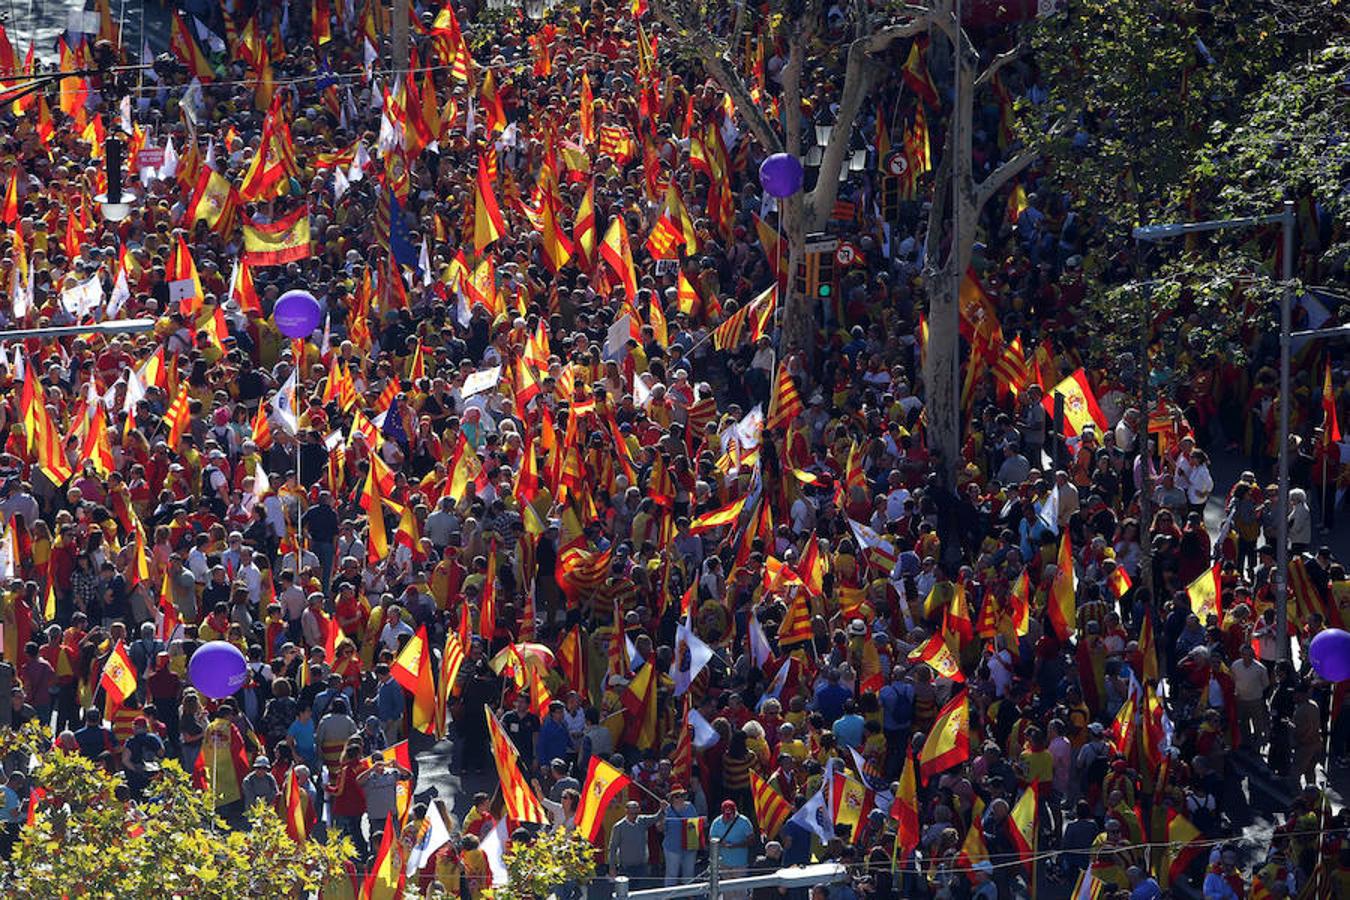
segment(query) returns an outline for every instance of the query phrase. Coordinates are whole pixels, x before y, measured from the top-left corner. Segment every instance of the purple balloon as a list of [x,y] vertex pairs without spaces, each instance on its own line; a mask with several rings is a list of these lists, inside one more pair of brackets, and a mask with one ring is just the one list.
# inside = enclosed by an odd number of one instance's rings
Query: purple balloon
[[293,290],[285,293],[277,300],[273,310],[274,321],[279,331],[288,338],[297,339],[308,337],[319,327],[322,319],[322,308],[317,300],[310,292],[302,290]]
[[221,699],[237,693],[245,684],[247,673],[247,662],[242,652],[234,645],[224,641],[212,641],[198,648],[190,658],[188,668],[189,679],[198,692],[212,699]]
[[778,153],[769,156],[762,163],[759,170],[760,183],[769,194],[777,198],[784,198],[795,194],[802,188],[804,175],[802,164],[796,157],[786,153]]
[[1336,683],[1350,679],[1350,633],[1341,629],[1331,628],[1318,633],[1309,644],[1309,658],[1313,669],[1322,678],[1329,682]]

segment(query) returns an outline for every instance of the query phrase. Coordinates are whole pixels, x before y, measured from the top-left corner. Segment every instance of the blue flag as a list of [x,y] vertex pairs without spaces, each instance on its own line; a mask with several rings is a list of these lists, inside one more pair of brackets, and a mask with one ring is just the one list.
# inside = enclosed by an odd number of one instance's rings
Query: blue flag
[[388,194],[390,208],[390,232],[389,241],[391,254],[399,265],[413,268],[418,275],[422,274],[419,262],[419,250],[411,241],[407,223],[402,207],[391,189]]
[[395,442],[406,451],[408,447],[408,437],[402,421],[399,398],[395,397],[392,401],[385,415],[381,430],[381,434],[386,438]]

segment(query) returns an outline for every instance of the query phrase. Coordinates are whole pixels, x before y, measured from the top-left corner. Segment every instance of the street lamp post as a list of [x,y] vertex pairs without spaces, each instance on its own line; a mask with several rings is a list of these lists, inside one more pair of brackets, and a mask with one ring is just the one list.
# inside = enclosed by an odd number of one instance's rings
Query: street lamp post
[[[1280,659],[1291,659],[1288,631],[1288,604],[1287,587],[1288,553],[1289,434],[1290,352],[1292,323],[1294,232],[1296,218],[1293,201],[1285,200],[1280,213],[1223,220],[1163,224],[1135,227],[1133,237],[1140,242],[1155,242],[1191,234],[1252,227],[1277,223],[1282,226],[1282,276],[1283,286],[1280,309],[1280,395],[1279,424],[1276,569],[1272,578],[1275,599],[1276,623]],[[1145,378],[1148,366],[1145,358]]]

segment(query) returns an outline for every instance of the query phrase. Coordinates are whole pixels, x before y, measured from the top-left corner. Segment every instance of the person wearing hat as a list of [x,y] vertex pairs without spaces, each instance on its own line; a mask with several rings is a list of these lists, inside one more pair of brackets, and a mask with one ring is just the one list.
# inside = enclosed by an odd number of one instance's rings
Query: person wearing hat
[[271,805],[279,794],[279,790],[276,780],[271,771],[271,760],[265,755],[260,754],[254,759],[251,771],[243,780],[243,797],[246,810],[251,809],[255,803],[260,802]]
[[689,798],[688,792],[683,785],[675,784],[668,790],[669,805],[666,811],[663,829],[662,846],[665,864],[665,886],[672,886],[694,880],[695,865],[700,842],[697,830],[693,823],[699,818],[697,809]]
[[164,744],[158,735],[151,732],[148,718],[142,715],[136,717],[133,722],[133,732],[123,746],[121,758],[122,765],[126,773],[127,783],[134,796],[139,798],[153,774],[159,771],[160,763],[165,754]]
[[755,838],[755,830],[747,817],[740,813],[735,800],[724,800],[721,806],[721,814],[709,826],[709,840],[716,839],[721,842],[721,861],[726,878],[734,878],[741,874],[749,865],[749,849]]

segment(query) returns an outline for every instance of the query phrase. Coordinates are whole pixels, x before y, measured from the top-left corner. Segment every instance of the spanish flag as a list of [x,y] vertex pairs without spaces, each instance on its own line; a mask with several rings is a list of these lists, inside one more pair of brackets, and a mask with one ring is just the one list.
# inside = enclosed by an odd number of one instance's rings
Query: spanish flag
[[588,772],[574,818],[577,831],[594,843],[601,832],[607,812],[630,784],[630,779],[619,770],[597,755],[591,757]]
[[285,824],[288,835],[298,844],[303,844],[308,838],[307,797],[299,785],[293,767],[285,779]]
[[637,671],[620,699],[627,714],[626,719],[623,740],[641,750],[652,748],[657,736],[657,687],[654,662],[648,662]]
[[1188,585],[1186,591],[1193,612],[1199,619],[1202,625],[1206,625],[1208,616],[1213,615],[1218,621],[1222,622],[1221,598],[1220,564],[1216,562],[1213,567],[1207,570]]
[[204,54],[189,30],[181,14],[175,10],[171,26],[170,49],[192,76],[204,83],[210,83],[214,77],[214,73]]
[[1064,424],[1066,434],[1070,437],[1078,436],[1087,426],[1093,426],[1099,435],[1106,430],[1108,424],[1089,383],[1084,369],[1080,367],[1049,391],[1043,398],[1042,403],[1048,415],[1054,416],[1054,398],[1057,393],[1064,398]]
[[600,255],[618,277],[624,288],[627,299],[631,302],[636,301],[637,289],[636,274],[631,252],[628,232],[622,216],[618,215],[612,220],[600,245]]
[[742,497],[716,510],[702,514],[691,521],[689,528],[689,534],[694,535],[720,527],[734,524],[740,516],[744,506],[746,498]]
[[1187,817],[1173,809],[1169,809],[1167,814],[1166,829],[1166,847],[1162,858],[1167,862],[1165,867],[1160,866],[1157,874],[1161,884],[1165,887],[1183,876],[1193,858],[1201,851],[1202,847],[1196,845],[1203,837],[1199,830]]
[[938,630],[924,644],[911,651],[908,657],[909,662],[923,662],[929,665],[938,676],[947,678],[957,682],[965,681],[958,662],[948,646],[943,633]]
[[210,229],[222,236],[229,234],[233,229],[237,200],[236,191],[230,182],[217,172],[207,167],[202,167],[188,208],[184,216],[184,221],[191,225],[204,220]]
[[488,245],[499,239],[507,229],[488,174],[487,161],[481,153],[478,157],[475,190],[474,229],[473,235],[475,254],[481,256]]
[[436,692],[431,670],[431,654],[426,628],[424,624],[405,645],[390,669],[390,674],[413,698],[412,727],[426,734],[437,734],[440,728],[436,720]]
[[1330,361],[1328,357],[1325,365],[1324,374],[1324,382],[1321,401],[1322,405],[1323,417],[1322,427],[1323,431],[1322,440],[1324,445],[1341,442],[1341,434],[1337,417],[1337,406],[1332,384]]
[[1067,529],[1062,536],[1057,562],[1057,570],[1051,585],[1047,601],[1047,611],[1052,625],[1060,641],[1067,641],[1076,629],[1076,582],[1070,537]]
[[933,776],[967,760],[970,754],[969,711],[966,692],[964,690],[954,696],[940,712],[927,736],[920,753],[920,774],[925,784]]
[[105,718],[111,720],[114,713],[124,705],[127,699],[133,695],[137,688],[137,680],[134,667],[128,655],[123,642],[119,640],[105,662],[100,678],[100,684],[106,692]]
[[1038,804],[1037,785],[1033,782],[1024,789],[1021,795],[1010,811],[1007,820],[1009,836],[1027,870],[1029,877],[1034,872],[1038,825],[1037,820]]
[[891,817],[897,821],[896,836],[893,854],[893,868],[898,868],[913,852],[918,846],[921,835],[917,799],[917,785],[913,752],[907,750],[905,762],[898,784],[898,788],[890,812]]
[[243,229],[243,251],[240,258],[243,265],[256,266],[276,266],[307,258],[311,255],[311,240],[308,205],[305,205],[272,223],[257,223],[246,219]]
[[370,871],[367,874],[362,886],[359,900],[395,900],[403,895],[405,876],[403,866],[398,864],[400,855],[394,845],[397,838],[392,813],[388,813],[383,829],[381,842]]

